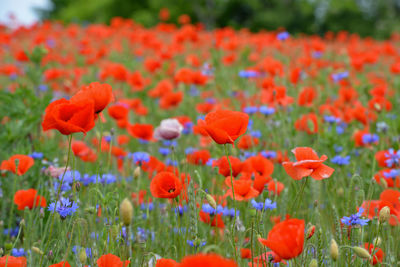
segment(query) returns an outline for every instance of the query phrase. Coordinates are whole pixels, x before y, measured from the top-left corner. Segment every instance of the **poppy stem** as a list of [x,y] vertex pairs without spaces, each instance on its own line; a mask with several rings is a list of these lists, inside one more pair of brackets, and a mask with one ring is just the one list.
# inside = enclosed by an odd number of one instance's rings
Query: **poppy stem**
[[72,134],[68,136],[69,141],[68,152],[67,156],[67,160],[66,164],[62,177],[61,181],[58,187],[56,198],[56,203],[55,201],[54,209],[52,212],[51,217],[51,221],[48,239],[47,240],[44,251],[45,253],[42,254],[39,265],[42,266],[43,257],[47,251],[48,247],[50,243],[51,238],[53,231],[54,224],[56,212],[56,208],[59,200],[60,192],[61,194],[61,189],[68,166],[70,160],[71,148],[72,138]]
[[230,171],[231,186],[232,188],[232,194],[233,202],[235,213],[234,219],[231,231],[232,233],[232,240],[234,248],[234,253],[235,261],[238,262],[237,255],[235,238],[236,222],[237,211],[236,204],[236,200],[234,191],[233,180],[233,172],[231,164],[227,147],[228,144],[224,144],[225,152],[228,162]]
[[300,201],[302,196],[308,180],[308,177],[305,177],[305,179],[300,189],[296,195],[294,200],[292,204],[290,209],[289,210],[288,214],[292,214],[290,213],[295,212],[295,210],[300,203],[301,202],[296,200],[300,197]]

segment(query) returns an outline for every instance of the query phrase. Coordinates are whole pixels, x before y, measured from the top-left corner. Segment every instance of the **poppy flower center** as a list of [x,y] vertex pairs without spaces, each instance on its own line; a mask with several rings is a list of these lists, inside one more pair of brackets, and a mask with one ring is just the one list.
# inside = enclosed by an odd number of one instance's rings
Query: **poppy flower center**
[[173,193],[175,190],[176,189],[172,188],[168,190],[169,193]]

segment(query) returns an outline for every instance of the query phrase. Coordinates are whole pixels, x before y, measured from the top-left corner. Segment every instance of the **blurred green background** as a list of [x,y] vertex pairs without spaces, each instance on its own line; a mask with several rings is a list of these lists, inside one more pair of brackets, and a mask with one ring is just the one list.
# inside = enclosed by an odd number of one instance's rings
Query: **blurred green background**
[[262,29],[275,30],[282,27],[291,33],[322,34],[328,31],[338,32],[344,30],[364,36],[371,36],[377,38],[388,38],[392,32],[400,31],[400,0],[140,0],[51,0],[53,7],[49,10],[38,10],[43,19],[57,19],[67,22],[91,23],[96,22],[108,23],[112,17],[119,16],[132,19],[146,26],[152,26],[159,22],[158,14],[161,8],[168,8],[170,12],[170,18],[168,22],[177,23],[179,15],[188,14],[194,22],[201,22],[209,29],[217,27],[231,26],[235,28],[248,28],[254,32]]

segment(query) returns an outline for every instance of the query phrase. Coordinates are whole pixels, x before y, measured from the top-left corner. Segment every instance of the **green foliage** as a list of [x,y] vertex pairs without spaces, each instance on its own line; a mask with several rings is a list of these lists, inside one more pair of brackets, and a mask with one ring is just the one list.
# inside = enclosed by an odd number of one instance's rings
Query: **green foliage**
[[171,15],[169,22],[177,22],[179,15],[184,14],[189,14],[194,22],[201,22],[208,28],[231,26],[237,28],[245,27],[255,31],[263,29],[274,30],[282,27],[293,33],[322,34],[328,31],[337,32],[343,30],[360,34],[362,36],[371,36],[381,38],[388,38],[392,32],[400,29],[400,1],[396,0],[369,1],[349,0],[253,0],[246,1],[234,0],[197,0],[193,1],[179,0],[172,0],[166,1],[160,0],[138,1],[112,0],[52,0],[52,10],[38,10],[43,19],[57,19],[67,22],[109,22],[112,17],[118,16],[132,19],[146,26],[152,26],[159,22],[158,13],[161,8],[168,8]]

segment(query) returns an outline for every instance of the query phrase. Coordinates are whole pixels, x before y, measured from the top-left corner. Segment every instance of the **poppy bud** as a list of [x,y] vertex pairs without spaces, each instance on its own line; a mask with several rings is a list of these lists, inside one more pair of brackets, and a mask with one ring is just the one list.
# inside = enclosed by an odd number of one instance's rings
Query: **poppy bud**
[[309,267],[318,267],[318,263],[316,259],[312,259],[310,262]]
[[316,226],[312,225],[307,229],[307,235],[306,233],[307,239],[311,238],[314,234],[315,230],[315,227]]
[[255,209],[250,209],[249,212],[251,217],[256,217],[257,213],[257,210]]
[[380,246],[382,242],[381,238],[379,236],[375,238],[374,239],[373,241],[374,247]]
[[31,250],[36,253],[40,255],[43,255],[44,254],[43,251],[38,248],[39,247],[32,246]]
[[84,264],[86,262],[87,258],[86,250],[83,248],[80,250],[79,257],[79,259],[82,264]]
[[21,227],[25,226],[25,221],[26,220],[22,219],[19,224]]
[[382,223],[387,222],[389,220],[390,216],[390,208],[387,206],[385,206],[380,210],[379,215],[379,222]]
[[5,246],[4,245],[6,251],[10,251],[13,247],[12,243],[6,243]]
[[140,166],[137,166],[134,171],[134,178],[139,178],[141,174],[141,171]]
[[380,185],[385,189],[389,188],[388,187],[388,185],[386,179],[382,178],[381,180],[380,178]]
[[120,207],[120,216],[122,221],[125,226],[129,226],[131,222],[133,215],[133,207],[130,201],[126,198],[121,202]]
[[207,201],[210,205],[212,207],[215,209],[217,208],[217,205],[214,199],[210,194],[206,194],[206,197]]
[[76,191],[79,192],[81,187],[81,183],[80,182],[76,182],[74,185]]
[[360,247],[352,247],[352,248],[357,256],[364,259],[370,259],[371,257],[370,253],[364,248]]
[[333,260],[335,261],[337,260],[339,255],[339,251],[338,246],[335,240],[333,239],[331,239],[330,248],[330,254]]
[[339,196],[343,196],[344,192],[344,189],[341,187],[340,186],[337,190],[337,195]]

